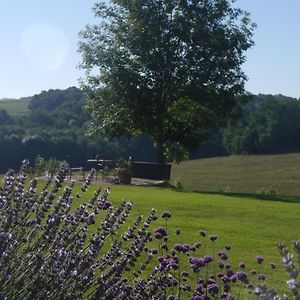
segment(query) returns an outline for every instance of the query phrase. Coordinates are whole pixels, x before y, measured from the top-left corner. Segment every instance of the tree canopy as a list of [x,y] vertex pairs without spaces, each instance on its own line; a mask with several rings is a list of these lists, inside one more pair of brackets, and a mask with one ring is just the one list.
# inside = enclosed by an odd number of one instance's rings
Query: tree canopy
[[229,118],[233,115],[239,103],[239,98],[244,92],[245,75],[240,67],[245,60],[245,51],[253,45],[252,34],[255,26],[251,21],[248,14],[240,9],[233,7],[231,0],[157,0],[129,1],[113,0],[110,4],[96,3],[94,7],[95,14],[99,19],[99,24],[87,27],[80,34],[81,38],[79,49],[82,54],[82,68],[87,71],[84,86],[88,96],[88,108],[91,114],[90,130],[108,138],[146,134],[152,138],[158,153],[158,161],[163,162],[168,157],[177,157],[209,140],[212,131],[224,126]]
[[300,135],[300,104],[299,100],[279,95],[275,96],[267,95],[259,95],[254,97],[253,101],[247,104],[244,108],[244,118],[227,128],[224,133],[224,144],[228,151],[234,154],[267,154],[276,153],[299,152],[300,148],[299,133]]

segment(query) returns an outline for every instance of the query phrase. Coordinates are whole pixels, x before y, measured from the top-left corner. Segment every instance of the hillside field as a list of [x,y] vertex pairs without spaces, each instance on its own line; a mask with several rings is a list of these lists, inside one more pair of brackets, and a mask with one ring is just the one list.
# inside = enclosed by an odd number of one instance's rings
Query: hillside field
[[0,101],[0,109],[3,109],[7,111],[7,113],[13,116],[16,115],[22,115],[26,114],[29,110],[28,111],[28,106],[30,99],[26,98],[20,98],[22,99],[3,100]]
[[186,161],[172,166],[171,184],[176,184],[181,183],[184,189],[190,191],[216,192],[219,193],[239,193],[270,194],[300,196],[300,153],[293,154],[271,155],[256,155],[220,157]]

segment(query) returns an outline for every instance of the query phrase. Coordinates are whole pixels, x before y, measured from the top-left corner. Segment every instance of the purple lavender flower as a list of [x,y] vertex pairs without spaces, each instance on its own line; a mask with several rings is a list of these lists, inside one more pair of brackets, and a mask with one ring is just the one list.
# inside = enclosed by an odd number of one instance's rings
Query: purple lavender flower
[[155,249],[151,249],[153,250],[151,251],[153,255],[156,255],[158,252],[158,250],[154,248]]
[[205,266],[205,262],[204,259],[193,257],[192,256],[189,260],[191,269],[195,272],[196,272],[200,269],[198,268]]
[[213,284],[209,284],[208,287],[208,291],[212,294],[217,294],[219,291],[219,286],[215,283],[211,283]]
[[226,252],[224,251],[220,251],[218,254],[221,259],[226,260],[228,259],[228,256]]
[[287,280],[287,282],[286,282],[288,286],[291,290],[296,290],[299,285],[297,281],[294,279],[289,279],[291,280]]
[[175,278],[170,278],[168,282],[168,286],[170,287],[179,285],[178,284],[178,280]]
[[226,243],[225,248],[227,251],[231,250],[231,245],[227,244]]
[[203,259],[205,263],[206,264],[207,264],[213,261],[213,257],[208,255],[207,255],[203,257]]
[[178,261],[174,260],[173,260],[169,263],[169,267],[174,270],[177,270],[178,268]]
[[247,288],[250,290],[254,290],[254,285],[250,283],[250,284],[247,285]]
[[4,232],[0,232],[0,243],[4,242],[6,240],[7,236],[8,235]]
[[186,277],[190,276],[189,275],[189,273],[185,271],[184,270],[181,274],[181,276]]
[[200,236],[205,237],[206,235],[206,231],[204,230],[200,230],[199,232]]
[[236,274],[237,280],[241,281],[245,283],[246,283],[248,278],[247,279],[247,274],[244,272],[237,272]]
[[241,268],[245,268],[246,267],[245,262],[244,263],[243,261],[239,263],[239,267]]
[[161,246],[162,249],[168,250],[168,246],[167,243],[162,243]]
[[217,240],[218,236],[214,234],[213,234],[209,236],[209,238],[212,242],[213,241]]
[[258,275],[258,280],[263,281],[266,279],[266,275],[261,273],[261,274]]
[[204,284],[205,280],[202,278],[198,278],[197,281],[198,284]]
[[156,227],[154,234],[155,238],[160,239],[161,239],[166,236],[167,236],[167,234],[166,230],[162,227],[158,227],[157,229]]
[[128,285],[125,285],[121,287],[121,290],[126,293],[128,293],[132,291],[132,286]]
[[170,212],[168,211],[164,211],[161,215],[162,218],[167,219],[171,217],[172,216]]
[[250,270],[250,272],[252,275],[256,275],[257,273],[258,272],[254,269]]
[[161,272],[165,270],[168,266],[169,265],[167,260],[164,260],[160,262],[159,267],[159,271],[161,271]]
[[183,252],[188,252],[190,249],[190,245],[188,244],[183,244]]
[[196,288],[196,289],[198,293],[202,294],[204,290],[204,288],[202,284],[198,284]]
[[195,252],[197,249],[193,244],[190,248],[190,251]]
[[191,291],[192,288],[191,285],[184,285],[183,287],[183,291]]
[[225,263],[224,265],[226,269],[230,269],[231,268],[231,264],[229,263]]
[[225,265],[224,262],[220,261],[218,264],[218,266],[220,269],[224,269]]
[[201,243],[200,242],[196,242],[194,245],[197,249],[201,247]]
[[223,283],[227,283],[230,282],[230,278],[226,275],[225,275],[221,278]]
[[181,251],[183,251],[184,247],[183,248],[183,244],[176,244],[174,248],[176,250],[180,252]]
[[276,264],[272,262],[271,261],[270,265],[272,269],[275,269],[276,268]]
[[263,256],[256,256],[256,262],[259,264],[261,264],[264,260]]

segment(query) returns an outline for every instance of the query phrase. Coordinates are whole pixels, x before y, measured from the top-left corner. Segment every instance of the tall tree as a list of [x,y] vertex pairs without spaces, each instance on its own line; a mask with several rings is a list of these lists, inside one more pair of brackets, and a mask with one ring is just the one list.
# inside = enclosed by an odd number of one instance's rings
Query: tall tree
[[111,139],[116,137],[146,134],[151,137],[157,150],[158,162],[163,162],[168,158],[182,158],[182,154],[208,141],[212,132],[225,125],[227,121],[234,113],[239,105],[240,96],[244,93],[245,76],[240,67],[245,60],[245,51],[253,45],[252,34],[255,26],[251,21],[247,13],[233,6],[232,0],[113,0],[108,4],[96,3],[94,7],[95,15],[101,19],[98,25],[88,26],[80,34],[79,50],[82,55],[82,68],[86,70],[86,77],[83,85],[88,96],[88,109],[91,114],[90,130]]

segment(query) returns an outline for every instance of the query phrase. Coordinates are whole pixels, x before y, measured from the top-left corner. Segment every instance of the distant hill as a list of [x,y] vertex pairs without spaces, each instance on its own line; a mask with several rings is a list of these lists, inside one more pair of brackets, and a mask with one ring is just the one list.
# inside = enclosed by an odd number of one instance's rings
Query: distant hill
[[[76,166],[82,166],[87,159],[99,153],[107,159],[131,156],[134,160],[155,161],[156,157],[154,147],[150,138],[146,136],[132,139],[123,138],[112,142],[107,142],[103,136],[86,136],[89,119],[89,114],[82,108],[85,104],[85,97],[82,91],[74,86],[64,90],[52,89],[29,97],[18,99],[0,99],[0,149],[0,153],[8,165],[3,165],[2,170],[12,167],[12,160],[15,165],[25,157],[33,159],[39,154],[46,158],[53,157],[63,160],[72,159],[72,164]],[[208,157],[224,156],[231,154],[272,154],[300,152],[300,100],[282,95],[260,95],[252,95],[252,100],[243,106],[243,117],[239,122],[230,124],[228,128],[215,133],[215,138],[212,142],[201,147],[190,153],[190,157],[194,159]],[[222,185],[213,187],[221,190],[232,189],[233,184]],[[198,182],[194,187],[198,189]]]
[[232,193],[247,193],[270,194],[274,194],[296,196],[300,196],[300,153],[292,153],[294,154],[270,155],[253,155],[220,157],[186,161],[172,167],[172,174],[171,183],[176,184],[181,183],[184,189],[191,191],[221,192]]
[[24,115],[28,113],[29,111],[28,107],[31,99],[30,97],[25,97],[27,98],[13,99],[0,99],[0,110],[2,109],[6,110],[8,114],[13,116]]
[[30,96],[28,97],[14,98],[0,98],[0,102],[13,101],[28,100],[30,101],[32,97]]
[[0,98],[0,102],[3,101],[11,101],[18,100],[20,99],[12,98]]

